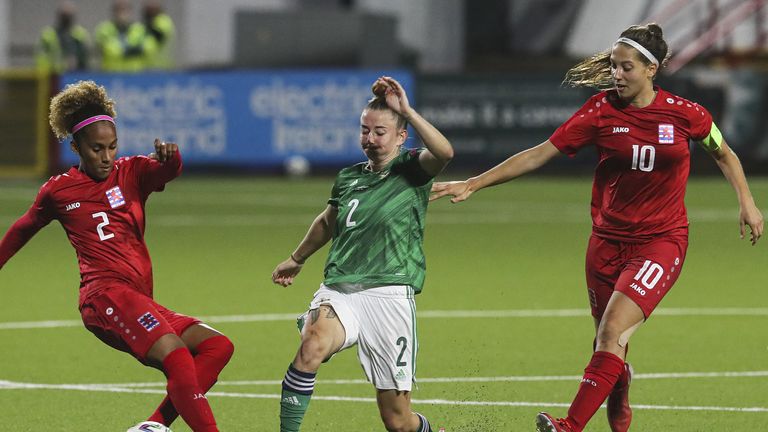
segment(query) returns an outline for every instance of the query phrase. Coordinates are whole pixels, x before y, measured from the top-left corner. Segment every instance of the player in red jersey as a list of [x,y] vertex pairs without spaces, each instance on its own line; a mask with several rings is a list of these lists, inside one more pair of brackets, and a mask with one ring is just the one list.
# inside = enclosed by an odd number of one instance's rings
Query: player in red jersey
[[667,45],[658,24],[628,27],[609,51],[595,55],[572,68],[564,81],[572,85],[611,89],[594,96],[544,143],[515,155],[481,175],[459,182],[434,183],[432,200],[449,195],[454,203],[465,200],[476,190],[505,182],[536,169],[561,153],[571,156],[584,147],[593,146],[600,156],[594,178],[591,207],[593,230],[588,246],[586,264],[587,287],[596,328],[594,353],[566,418],[557,419],[544,412],[536,417],[539,432],[581,431],[606,398],[609,424],[612,431],[627,431],[631,420],[628,391],[632,370],[625,361],[629,337],[649,316],[679,276],[687,248],[688,228],[684,197],[689,170],[689,140],[698,141],[711,155],[736,192],[740,207],[739,220],[742,238],[748,225],[753,246],[763,233],[763,217],[754,202],[738,158],[726,143],[706,109],[654,85],[653,80],[667,56]]
[[55,219],[60,222],[77,254],[81,275],[79,307],[85,327],[107,345],[130,354],[144,364],[161,370],[167,377],[167,397],[148,420],[169,425],[180,415],[194,431],[212,432],[218,429],[205,395],[233,354],[233,346],[228,338],[194,318],[176,313],[154,302],[151,261],[144,240],[146,200],[152,192],[164,190],[165,184],[181,174],[182,164],[177,144],[154,141],[155,152],[146,157],[138,156],[115,159],[118,147],[113,101],[109,99],[104,88],[91,81],[81,81],[67,87],[52,99],[49,120],[54,132],[61,140],[72,134],[71,149],[80,156],[80,164],[65,173],[53,177],[42,186],[33,205],[8,231],[0,242],[0,268],[42,228]]

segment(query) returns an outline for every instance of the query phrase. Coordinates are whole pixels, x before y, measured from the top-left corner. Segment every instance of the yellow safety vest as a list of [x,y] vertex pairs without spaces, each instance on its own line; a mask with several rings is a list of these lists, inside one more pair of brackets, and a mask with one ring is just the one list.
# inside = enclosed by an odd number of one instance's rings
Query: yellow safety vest
[[101,55],[101,70],[116,72],[137,72],[148,68],[150,59],[156,54],[157,44],[154,38],[149,36],[143,24],[137,22],[130,24],[125,33],[121,33],[112,21],[107,21],[98,25],[95,32],[95,40]]
[[149,59],[149,67],[156,69],[170,69],[174,67],[175,31],[175,26],[171,18],[166,14],[162,13],[154,17],[150,26],[160,33],[159,38],[148,30],[149,35],[156,41],[157,49],[154,56]]
[[[87,31],[83,26],[75,25],[69,30],[69,34],[74,40],[77,45],[76,52],[65,52],[56,29],[50,26],[45,27],[42,32],[36,54],[36,63],[38,70],[48,73],[62,73],[69,70],[76,69],[86,69],[88,66],[88,53],[89,36]],[[78,64],[74,65],[69,64],[72,56],[74,56]]]

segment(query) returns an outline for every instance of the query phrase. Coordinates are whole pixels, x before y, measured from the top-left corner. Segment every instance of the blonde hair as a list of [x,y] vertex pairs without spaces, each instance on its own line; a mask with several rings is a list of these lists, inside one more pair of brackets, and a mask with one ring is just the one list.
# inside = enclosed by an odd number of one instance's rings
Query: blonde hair
[[[566,74],[562,84],[572,87],[591,87],[600,90],[608,89],[613,87],[613,80],[610,62],[611,49],[607,49],[584,60],[571,68]],[[654,23],[643,25],[633,25],[622,32],[621,37],[629,38],[643,46],[660,61],[659,69],[665,65],[669,57],[668,47],[663,37],[663,32],[660,26]],[[647,65],[651,64],[651,61],[641,54],[639,58]]]
[[108,115],[114,118],[116,114],[114,107],[114,101],[108,97],[106,89],[92,81],[80,81],[76,83],[67,85],[65,89],[52,98],[50,105],[49,123],[56,137],[63,140],[70,134],[73,126],[84,119],[96,115]]

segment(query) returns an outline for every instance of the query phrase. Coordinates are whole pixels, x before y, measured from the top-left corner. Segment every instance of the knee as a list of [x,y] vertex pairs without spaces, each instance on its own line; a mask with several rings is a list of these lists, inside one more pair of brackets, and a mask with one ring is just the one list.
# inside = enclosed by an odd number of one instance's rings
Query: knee
[[144,363],[148,365],[162,370],[165,359],[173,352],[182,348],[187,349],[186,345],[183,342],[177,335],[170,333],[162,336],[151,346],[145,357]]
[[298,357],[305,367],[310,366],[310,370],[316,370],[322,362],[332,354],[332,339],[323,334],[323,333],[312,328],[309,328],[304,331]]
[[604,321],[600,325],[596,337],[596,350],[599,351],[612,351],[611,352],[622,349],[624,345],[626,345],[626,340],[622,342],[622,334],[625,330],[620,327],[613,324],[613,323]]
[[387,431],[392,432],[412,432],[411,421],[410,421],[413,414],[407,413],[409,414],[393,412],[381,412],[381,418]]
[[219,343],[218,356],[223,362],[228,363],[233,355],[235,347],[231,340],[225,336],[221,336],[218,343]]
[[205,340],[196,346],[193,352],[196,357],[211,359],[219,363],[227,364],[231,358],[234,352],[234,345],[230,339],[223,335],[216,335]]
[[618,335],[614,330],[613,332],[610,328],[606,328],[602,326],[601,327],[597,334],[596,339],[596,347],[605,346],[611,344],[615,344],[618,340]]

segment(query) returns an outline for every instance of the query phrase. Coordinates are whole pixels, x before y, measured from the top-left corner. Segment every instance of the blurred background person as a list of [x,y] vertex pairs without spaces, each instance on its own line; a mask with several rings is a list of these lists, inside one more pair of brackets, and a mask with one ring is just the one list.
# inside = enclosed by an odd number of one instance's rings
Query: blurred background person
[[112,7],[112,19],[101,23],[96,28],[94,37],[101,59],[101,69],[105,71],[122,72],[137,72],[147,68],[157,49],[157,43],[155,38],[149,36],[146,28],[142,23],[134,21],[132,3],[128,0],[115,0]]
[[143,8],[144,25],[149,37],[153,38],[157,47],[156,51],[148,60],[148,67],[156,69],[172,69],[175,64],[174,58],[175,40],[175,25],[171,17],[166,13],[159,0],[145,0]]
[[42,30],[36,53],[36,64],[38,69],[47,73],[61,73],[76,70],[84,70],[88,68],[90,38],[87,30],[82,26],[76,24],[76,17],[77,11],[75,3],[69,0],[59,2],[56,12],[56,23],[52,26],[47,26]]

